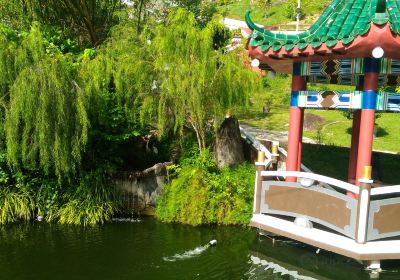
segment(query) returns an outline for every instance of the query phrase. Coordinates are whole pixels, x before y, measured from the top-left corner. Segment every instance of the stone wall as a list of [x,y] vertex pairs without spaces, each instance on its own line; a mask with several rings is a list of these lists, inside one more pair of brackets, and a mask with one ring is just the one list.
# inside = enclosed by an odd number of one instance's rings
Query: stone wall
[[154,166],[142,171],[126,172],[120,172],[115,179],[117,189],[122,192],[124,206],[125,210],[130,213],[134,213],[146,215],[154,215],[154,210],[158,198],[164,185],[168,179],[168,175],[167,166],[172,163],[161,163],[154,165]]

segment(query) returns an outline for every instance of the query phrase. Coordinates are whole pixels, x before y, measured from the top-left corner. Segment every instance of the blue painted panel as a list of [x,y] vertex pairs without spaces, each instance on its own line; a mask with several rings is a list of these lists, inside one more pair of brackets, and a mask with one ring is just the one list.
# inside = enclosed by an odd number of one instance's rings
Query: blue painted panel
[[341,95],[339,97],[339,102],[343,102],[347,103],[350,102],[350,97]]
[[293,75],[296,76],[300,76],[301,74],[301,62],[294,62],[293,65]]
[[364,61],[364,73],[378,73],[379,71],[380,60],[379,59],[371,58],[365,58]]
[[298,107],[298,101],[299,91],[292,91],[291,95],[291,99],[290,106],[293,107]]
[[307,101],[310,102],[317,102],[318,100],[318,96],[316,95],[311,95],[307,96]]
[[375,91],[363,91],[362,98],[362,108],[365,109],[376,109],[377,99],[377,92]]

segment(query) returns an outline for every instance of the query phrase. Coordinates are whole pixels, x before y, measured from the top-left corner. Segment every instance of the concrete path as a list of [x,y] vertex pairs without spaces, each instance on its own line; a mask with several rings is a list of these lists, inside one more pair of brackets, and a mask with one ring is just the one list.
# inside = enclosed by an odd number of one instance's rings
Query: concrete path
[[[288,132],[271,131],[254,127],[248,125],[240,124],[240,126],[253,136],[258,139],[262,139],[274,141],[278,141],[283,143],[287,143],[288,139]],[[310,143],[315,144],[316,142],[312,139],[305,137],[303,137],[303,143]]]

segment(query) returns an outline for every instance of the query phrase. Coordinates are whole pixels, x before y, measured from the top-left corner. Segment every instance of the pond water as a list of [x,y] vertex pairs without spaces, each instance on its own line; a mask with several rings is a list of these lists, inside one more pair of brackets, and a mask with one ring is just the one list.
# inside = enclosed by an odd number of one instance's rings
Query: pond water
[[[370,273],[364,270],[363,266],[352,260],[322,251],[317,254],[314,248],[283,239],[275,240],[257,234],[256,230],[237,227],[197,227],[163,224],[150,219],[137,222],[115,222],[100,226],[86,228],[42,223],[18,224],[0,227],[0,279],[370,279]],[[400,262],[387,262],[384,267],[385,271],[380,274],[380,279],[400,279]],[[215,239],[219,243],[214,247],[207,245],[209,241]]]

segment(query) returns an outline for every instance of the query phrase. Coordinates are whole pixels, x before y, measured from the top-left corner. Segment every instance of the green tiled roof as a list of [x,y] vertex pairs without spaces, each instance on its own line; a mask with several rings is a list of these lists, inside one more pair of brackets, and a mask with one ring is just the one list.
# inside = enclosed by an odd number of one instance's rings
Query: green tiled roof
[[296,46],[301,50],[310,45],[314,48],[319,48],[324,42],[329,47],[334,47],[339,41],[346,45],[351,43],[357,36],[363,35],[369,31],[371,24],[382,25],[389,23],[393,33],[400,34],[400,1],[394,0],[334,0],[326,9],[317,21],[311,26],[309,30],[297,35],[293,35],[275,34],[256,25],[250,18],[250,11],[246,15],[246,21],[250,29],[253,30],[250,42],[251,47],[260,47],[261,51],[265,52],[272,48],[273,51],[279,51],[283,46],[286,51],[290,51]]

